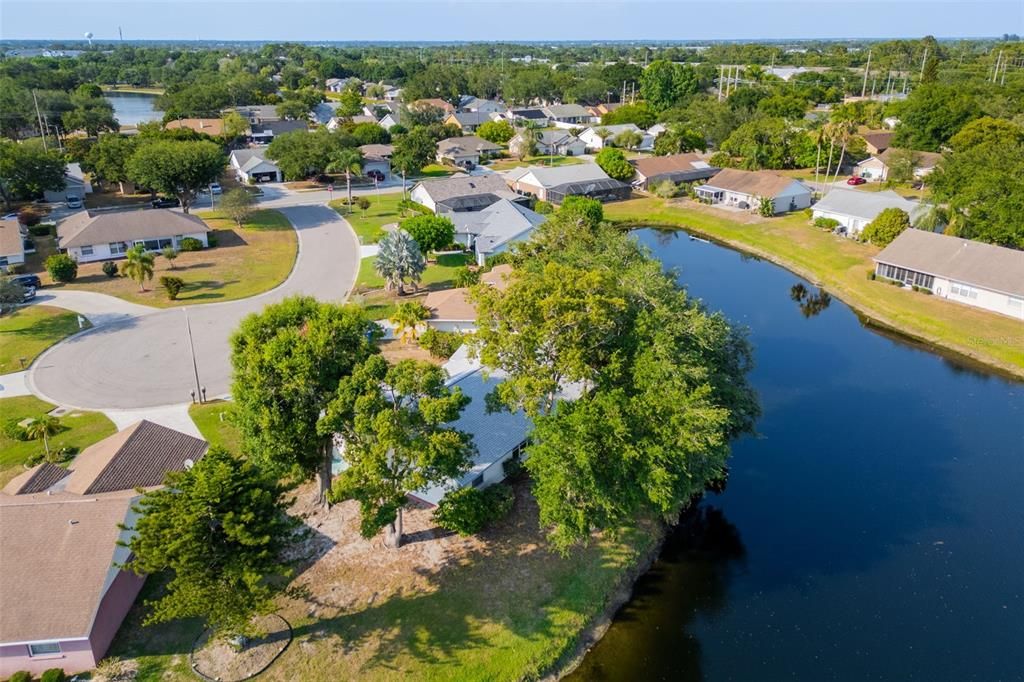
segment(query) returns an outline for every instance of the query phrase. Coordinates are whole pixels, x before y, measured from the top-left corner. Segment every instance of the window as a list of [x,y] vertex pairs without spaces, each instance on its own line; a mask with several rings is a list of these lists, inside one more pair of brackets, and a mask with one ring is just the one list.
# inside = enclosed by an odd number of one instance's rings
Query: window
[[60,655],[62,652],[59,642],[44,642],[46,643],[29,644],[29,655],[32,657]]
[[127,249],[127,242],[113,242],[109,244],[109,249],[112,255],[124,254]]
[[89,256],[93,255],[93,246],[89,245],[90,246],[85,246],[81,247],[81,254],[84,256]]
[[954,295],[972,299],[977,299],[978,295],[978,291],[972,287],[954,282],[951,283],[950,292]]
[[483,483],[484,477],[482,473],[474,478],[470,483],[471,487],[476,488],[480,487]]
[[0,266],[4,267],[8,265],[8,257],[6,256],[0,256]]

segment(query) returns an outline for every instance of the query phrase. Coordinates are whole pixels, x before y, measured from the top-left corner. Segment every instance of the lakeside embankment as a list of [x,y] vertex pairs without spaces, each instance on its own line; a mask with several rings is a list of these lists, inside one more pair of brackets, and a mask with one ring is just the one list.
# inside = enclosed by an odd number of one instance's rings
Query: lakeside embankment
[[728,246],[773,262],[818,285],[853,308],[867,324],[899,333],[909,338],[950,352],[1017,378],[1024,378],[1024,325],[1014,319],[867,279],[868,272],[874,269],[871,259],[881,249],[813,228],[800,213],[768,219],[737,212],[738,221],[726,218],[719,211],[684,201],[642,198],[605,205],[606,217],[624,227],[647,227],[681,229],[716,240]]

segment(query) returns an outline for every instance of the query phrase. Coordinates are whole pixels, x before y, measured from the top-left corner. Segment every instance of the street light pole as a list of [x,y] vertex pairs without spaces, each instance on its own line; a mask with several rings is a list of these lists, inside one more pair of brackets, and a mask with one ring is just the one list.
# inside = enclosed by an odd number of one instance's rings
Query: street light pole
[[202,403],[203,391],[199,379],[196,355],[194,348],[194,344],[187,309],[182,309],[185,315],[186,327],[188,337],[191,356],[193,366],[196,391],[201,397],[201,401]]

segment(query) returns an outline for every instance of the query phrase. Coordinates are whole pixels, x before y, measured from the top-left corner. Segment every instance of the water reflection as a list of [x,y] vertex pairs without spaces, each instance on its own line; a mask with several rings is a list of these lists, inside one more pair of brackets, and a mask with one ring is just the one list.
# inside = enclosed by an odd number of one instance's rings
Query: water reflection
[[790,299],[798,303],[802,314],[806,318],[814,317],[828,308],[832,300],[830,295],[825,291],[819,288],[817,293],[811,294],[805,286],[801,283],[797,283],[790,288]]

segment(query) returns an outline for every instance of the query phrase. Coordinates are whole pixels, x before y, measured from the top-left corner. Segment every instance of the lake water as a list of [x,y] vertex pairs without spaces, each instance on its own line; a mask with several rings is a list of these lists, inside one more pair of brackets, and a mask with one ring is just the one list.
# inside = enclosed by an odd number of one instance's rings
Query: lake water
[[115,117],[122,126],[133,125],[146,122],[162,120],[163,112],[155,107],[156,95],[136,93],[108,92],[103,95],[113,106]]
[[[717,246],[689,240],[684,233],[637,232],[694,295],[750,329],[758,366],[751,376],[764,406],[757,435],[736,442],[725,493],[707,495],[668,539],[659,561],[636,585],[633,599],[620,612],[604,638],[586,658],[573,680],[979,680],[1024,680],[1024,385],[964,366],[864,328],[850,309],[839,301],[809,300],[818,289],[782,269]],[[807,289],[802,304],[794,300],[793,285]]]

